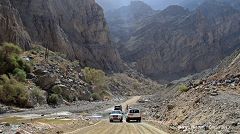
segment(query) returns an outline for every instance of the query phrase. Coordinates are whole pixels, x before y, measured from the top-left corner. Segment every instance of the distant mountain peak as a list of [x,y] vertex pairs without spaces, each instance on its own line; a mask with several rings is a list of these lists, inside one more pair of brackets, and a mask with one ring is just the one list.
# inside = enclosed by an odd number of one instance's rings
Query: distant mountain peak
[[130,6],[131,7],[137,7],[144,8],[148,8],[152,10],[154,9],[150,8],[152,7],[142,1],[131,1]]
[[173,5],[169,6],[160,13],[162,14],[169,15],[173,16],[183,14],[185,14],[189,12],[189,10],[181,6],[177,5]]

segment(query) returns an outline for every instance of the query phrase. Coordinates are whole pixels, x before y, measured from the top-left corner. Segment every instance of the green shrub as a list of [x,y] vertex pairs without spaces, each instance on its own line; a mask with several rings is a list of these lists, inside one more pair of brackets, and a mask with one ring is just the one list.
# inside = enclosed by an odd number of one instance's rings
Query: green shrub
[[53,105],[57,105],[60,99],[58,95],[59,94],[51,94],[48,98],[48,103]]
[[0,47],[0,51],[1,51],[3,56],[8,56],[14,54],[20,54],[22,51],[22,49],[18,46],[12,43],[9,43],[5,42],[4,44],[3,42],[1,49]]
[[101,96],[97,93],[93,93],[91,96],[91,97],[94,101],[99,100],[101,100]]
[[180,85],[178,86],[180,87],[178,87],[181,92],[187,92],[189,89],[186,85],[182,84]]
[[0,85],[3,85],[4,83],[9,82],[9,77],[5,74],[3,75],[1,75],[0,78]]
[[91,83],[89,84],[93,84],[97,86],[102,86],[106,84],[106,78],[105,73],[101,70],[91,68],[87,67],[86,66],[83,70],[82,68],[82,73],[83,71],[84,75],[86,82]]
[[45,97],[44,92],[40,89],[36,87],[32,89],[34,90],[31,91],[31,97],[35,99],[35,101],[39,103],[39,104],[43,104],[45,101]]
[[21,58],[20,55],[22,52],[21,48],[18,46],[11,43],[3,43],[2,47],[1,45],[0,48],[0,75],[2,74],[13,73],[14,69],[18,68],[23,70],[28,73],[31,72],[32,68],[31,64],[28,63]]
[[25,71],[21,69],[17,68],[15,68],[13,72],[14,75],[17,80],[24,82],[26,80],[26,76],[27,76]]
[[109,89],[107,81],[108,78],[102,70],[94,69],[95,68],[84,67],[86,68],[82,69],[83,75],[84,73],[84,78],[87,83],[94,85],[93,91],[94,90],[92,95],[91,96],[92,99],[95,100],[100,100],[105,97],[107,96],[111,96],[105,91]]
[[28,105],[28,94],[25,85],[17,81],[13,78],[9,78],[5,75],[3,75],[1,76],[0,97],[0,102],[4,103],[5,104],[14,105],[22,107],[27,107]]
[[102,98],[106,96],[111,96],[106,90],[102,90],[104,91],[101,91],[100,96],[102,96]]
[[30,73],[33,71],[33,63],[29,63],[25,62],[23,66],[23,68],[25,72]]
[[60,96],[61,94],[62,96],[62,92],[63,92],[61,87],[57,85],[55,85],[54,87],[53,85],[51,92],[54,94],[56,94]]

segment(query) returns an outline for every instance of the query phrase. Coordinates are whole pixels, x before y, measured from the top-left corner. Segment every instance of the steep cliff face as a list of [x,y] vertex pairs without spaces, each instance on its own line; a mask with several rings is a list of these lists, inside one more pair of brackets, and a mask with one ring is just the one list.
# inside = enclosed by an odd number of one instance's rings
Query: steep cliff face
[[71,59],[75,59],[79,60],[82,66],[89,66],[106,70],[121,70],[122,67],[120,59],[117,52],[113,47],[109,38],[108,28],[104,18],[103,12],[101,7],[95,3],[95,0],[21,0],[23,1],[15,0],[9,0],[12,7],[18,11],[23,24],[30,36],[33,42],[39,44],[43,45],[51,50],[59,52],[64,53]]
[[122,42],[128,40],[133,31],[137,28],[139,23],[143,20],[156,13],[158,11],[153,10],[150,6],[141,1],[132,1],[129,6],[124,6],[118,9],[111,11],[106,12],[105,15],[110,29],[112,40],[115,42]]
[[143,23],[142,27],[136,30],[131,36],[131,37],[119,50],[124,59],[130,62],[136,62],[136,69],[153,78],[158,79],[170,80],[198,72],[218,64],[225,56],[230,54],[239,47],[240,13],[229,5],[214,1],[205,2],[205,3],[194,11],[190,12],[186,11],[185,9],[178,6],[172,6],[163,11],[147,21]]
[[0,42],[11,42],[15,43],[20,44],[22,48],[26,49],[26,50],[31,48],[31,42],[30,37],[26,31],[25,30],[20,17],[18,11],[12,7],[10,1],[8,0],[1,0],[0,3]]

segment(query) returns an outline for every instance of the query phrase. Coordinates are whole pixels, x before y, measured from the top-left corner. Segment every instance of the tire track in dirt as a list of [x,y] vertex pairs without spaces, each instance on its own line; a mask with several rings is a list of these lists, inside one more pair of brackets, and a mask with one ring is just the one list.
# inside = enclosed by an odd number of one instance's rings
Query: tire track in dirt
[[93,125],[89,127],[83,128],[76,131],[71,132],[66,134],[167,134],[167,133],[156,128],[148,124],[144,123],[125,123],[127,122],[121,123],[110,123],[106,120],[99,123],[97,125]]

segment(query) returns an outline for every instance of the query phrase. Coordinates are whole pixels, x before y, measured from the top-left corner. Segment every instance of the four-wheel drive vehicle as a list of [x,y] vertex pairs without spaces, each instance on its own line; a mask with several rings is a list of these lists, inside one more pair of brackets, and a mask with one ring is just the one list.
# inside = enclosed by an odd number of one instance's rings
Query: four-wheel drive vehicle
[[118,110],[122,111],[122,106],[120,105],[116,105],[115,107],[114,105],[114,110]]
[[118,110],[114,110],[110,113],[109,118],[110,123],[111,122],[115,121],[119,121],[122,122],[123,120],[123,116],[122,111]]
[[132,120],[136,120],[137,122],[141,122],[141,114],[139,109],[129,109],[126,116],[126,122],[130,122]]

